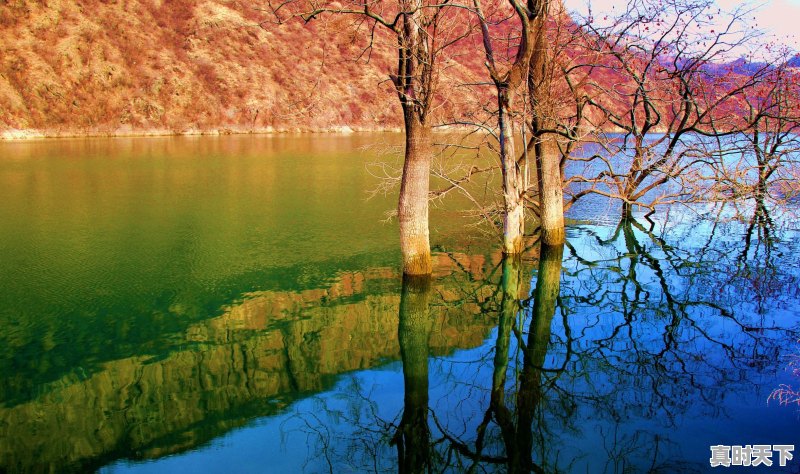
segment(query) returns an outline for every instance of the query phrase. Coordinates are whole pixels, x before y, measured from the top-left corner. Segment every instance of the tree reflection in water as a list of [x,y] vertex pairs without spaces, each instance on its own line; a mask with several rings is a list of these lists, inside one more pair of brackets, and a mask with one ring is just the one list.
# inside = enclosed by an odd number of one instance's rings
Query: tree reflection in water
[[[731,409],[746,404],[764,406],[785,352],[797,336],[795,323],[787,317],[797,303],[798,263],[786,259],[786,253],[764,207],[744,226],[727,221],[677,223],[677,238],[668,241],[658,226],[625,219],[604,236],[602,227],[582,226],[565,247],[536,247],[523,259],[501,259],[480,285],[455,282],[433,286],[403,283],[399,329],[405,387],[404,407],[395,415],[383,413],[364,386],[353,387],[350,413],[360,412],[361,428],[351,433],[347,447],[340,460],[362,456],[359,468],[370,467],[363,447],[369,445],[374,470],[409,472],[584,472],[650,472],[701,471],[707,466],[708,443],[721,440],[697,432],[704,427],[740,416]],[[497,328],[481,348],[445,357],[430,357],[426,342],[433,330],[430,315],[453,307],[497,315]],[[470,280],[476,275],[458,271],[447,278]],[[738,439],[749,433],[733,423]],[[444,293],[441,288],[464,289],[457,295]],[[769,442],[783,442],[780,431]],[[397,451],[386,450],[389,441]],[[758,441],[742,438],[742,444]]]
[[404,394],[404,403],[403,414],[398,428],[391,441],[397,448],[399,472],[404,473],[426,472],[431,466],[430,445],[431,437],[428,421],[429,377],[428,371],[429,347],[429,337],[432,325],[429,309],[431,289],[430,276],[419,277],[404,275],[400,302],[398,336],[403,366]]

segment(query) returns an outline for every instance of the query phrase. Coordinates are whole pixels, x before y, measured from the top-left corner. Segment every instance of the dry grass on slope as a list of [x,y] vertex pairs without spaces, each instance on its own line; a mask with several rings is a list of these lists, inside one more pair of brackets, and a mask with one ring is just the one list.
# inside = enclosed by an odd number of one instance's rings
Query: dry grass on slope
[[330,19],[305,25],[297,21],[278,26],[264,21],[260,13],[239,3],[219,1],[155,0],[45,0],[41,1],[10,0],[0,6],[0,130],[33,129],[59,133],[128,133],[147,130],[181,131],[219,129],[246,130],[268,128],[324,129],[344,125],[367,128],[400,127],[399,106],[387,77],[395,54],[390,42],[374,49],[368,62],[356,60],[363,47],[363,38],[352,39],[344,19]]

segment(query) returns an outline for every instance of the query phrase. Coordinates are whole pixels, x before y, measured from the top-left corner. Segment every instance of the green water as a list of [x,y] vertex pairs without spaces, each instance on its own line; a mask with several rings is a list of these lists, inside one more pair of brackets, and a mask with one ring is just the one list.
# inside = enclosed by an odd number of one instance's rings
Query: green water
[[[436,272],[430,284],[416,286],[401,282],[396,222],[383,222],[397,199],[392,192],[367,198],[378,186],[376,160],[398,167],[398,134],[347,136],[212,137],[66,140],[0,144],[0,472],[88,471],[333,472],[395,471],[399,462],[397,434],[407,433],[405,454],[421,453],[436,470],[506,470],[508,449],[529,451],[533,463],[547,471],[640,472],[656,466],[666,472],[707,468],[709,444],[798,443],[796,408],[766,401],[780,384],[799,384],[787,366],[797,349],[800,265],[796,221],[776,214],[766,239],[757,238],[765,229],[722,212],[698,218],[696,211],[659,214],[657,222],[615,223],[606,212],[608,205],[582,205],[579,223],[568,228],[568,246],[543,260],[534,235],[521,262],[502,261],[495,238],[458,212],[467,202],[456,197],[434,208],[431,217]],[[472,459],[480,438],[484,453]]]
[[4,145],[0,167],[0,209],[2,258],[0,308],[4,325],[2,351],[2,401],[18,403],[38,395],[43,385],[69,374],[80,377],[93,373],[106,361],[169,348],[176,343],[174,335],[192,323],[220,314],[222,306],[255,289],[295,289],[318,284],[341,270],[377,265],[394,265],[396,260],[395,227],[377,222],[390,205],[388,199],[365,200],[370,181],[363,165],[369,156],[358,152],[359,140],[324,138],[313,140],[269,139],[169,139],[67,141]]
[[[389,322],[397,319],[394,292],[399,291],[397,226],[384,220],[396,201],[394,194],[370,196],[378,183],[370,165],[377,160],[396,165],[399,135],[356,136],[175,138],[50,141],[0,144],[0,249],[3,264],[0,271],[0,465],[10,470],[81,468],[159,445],[161,437],[210,438],[252,417],[272,412],[282,396],[290,399],[325,386],[340,372],[378,365],[383,358],[397,358],[397,347],[374,347],[373,336],[394,329]],[[339,318],[351,309],[367,311],[357,324],[394,313],[389,321],[362,330],[363,361],[346,361],[348,348],[329,354],[323,348],[309,349],[310,343],[330,323],[337,338],[347,335],[347,328],[335,327]],[[293,367],[293,353],[307,350],[330,363],[327,369],[310,360],[307,367]],[[166,451],[183,448],[182,441],[164,441]],[[260,380],[252,371],[278,374]],[[232,365],[237,357],[253,360]],[[328,313],[312,319],[313,311]]]

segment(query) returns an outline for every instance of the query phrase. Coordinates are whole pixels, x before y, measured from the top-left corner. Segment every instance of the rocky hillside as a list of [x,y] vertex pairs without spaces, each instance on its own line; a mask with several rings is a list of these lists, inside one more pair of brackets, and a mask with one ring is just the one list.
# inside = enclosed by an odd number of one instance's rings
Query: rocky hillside
[[[327,130],[342,127],[377,129],[400,127],[399,104],[387,78],[396,56],[389,38],[376,38],[379,46],[363,56],[364,39],[353,35],[349,19],[328,19],[307,24],[297,21],[277,25],[260,9],[263,5],[220,0],[0,0],[0,133],[7,137],[35,133],[51,135],[92,134],[125,134],[147,132],[247,131],[277,129]],[[466,59],[480,69],[480,56]]]
[[[266,2],[241,2],[229,0],[0,0],[0,138],[34,136],[271,131],[276,130],[394,129],[402,126],[398,100],[388,77],[396,65],[396,39],[376,32],[373,48],[366,48],[371,30],[356,17],[326,16],[306,24],[297,18],[278,24],[275,17],[265,11]],[[439,90],[446,91],[435,103],[434,119],[440,122],[494,106],[478,34],[457,42],[438,58],[441,72]],[[626,117],[629,97],[607,97],[606,90],[626,91],[624,84],[634,87],[613,62],[592,70],[591,78],[579,79],[580,87],[599,97],[607,109]],[[514,32],[502,21],[492,26],[500,56],[512,56]],[[709,66],[710,77],[746,76],[759,64],[737,63]],[[555,53],[583,62],[575,43]],[[588,117],[595,126],[606,127],[599,110],[591,109]],[[575,108],[565,88],[553,95],[564,99],[566,109]],[[472,23],[457,17],[455,30]],[[664,114],[670,115],[670,100],[664,100]],[[571,23],[565,14],[562,25]]]

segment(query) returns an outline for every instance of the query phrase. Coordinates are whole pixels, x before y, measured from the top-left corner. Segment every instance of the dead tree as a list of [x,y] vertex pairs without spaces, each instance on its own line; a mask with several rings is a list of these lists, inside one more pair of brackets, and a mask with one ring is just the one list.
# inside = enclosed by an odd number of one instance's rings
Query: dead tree
[[775,61],[775,66],[758,86],[749,90],[744,99],[742,119],[748,126],[742,133],[732,135],[719,146],[719,152],[709,167],[711,172],[705,177],[714,184],[704,189],[706,200],[754,199],[757,209],[766,209],[767,202],[782,203],[797,196],[800,191],[796,182],[800,174],[800,135],[800,91],[797,74],[788,67],[785,56]]
[[372,48],[377,29],[397,39],[397,67],[390,75],[402,108],[405,128],[404,162],[398,207],[398,215],[404,274],[425,275],[432,272],[430,250],[428,217],[430,184],[430,172],[432,156],[430,116],[438,83],[437,59],[442,51],[465,35],[459,27],[445,18],[447,1],[441,3],[424,0],[390,0],[339,2],[319,2],[312,0],[307,11],[301,15],[307,22],[326,14],[355,15],[359,20],[368,22],[368,48]]
[[750,43],[757,37],[745,22],[746,10],[740,9],[726,16],[709,0],[671,0],[667,2],[637,0],[629,2],[626,10],[618,17],[601,21],[589,17],[581,30],[585,34],[582,47],[595,54],[584,54],[592,60],[575,69],[592,68],[597,78],[585,84],[589,107],[601,112],[607,122],[600,126],[594,140],[599,146],[590,153],[572,160],[585,162],[585,171],[569,178],[568,183],[571,187],[568,205],[591,193],[621,200],[623,217],[629,218],[635,205],[653,211],[655,206],[687,199],[698,170],[714,156],[714,144],[721,138],[742,132],[749,125],[737,117],[743,97],[766,78],[770,67],[763,65],[744,71],[737,70],[736,63],[724,64],[738,48]]

